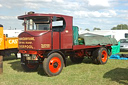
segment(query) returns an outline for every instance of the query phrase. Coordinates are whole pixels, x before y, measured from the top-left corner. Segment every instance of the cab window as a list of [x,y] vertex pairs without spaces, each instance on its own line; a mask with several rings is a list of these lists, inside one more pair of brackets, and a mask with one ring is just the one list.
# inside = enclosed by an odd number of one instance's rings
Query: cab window
[[28,19],[25,21],[26,25],[26,29],[29,30],[50,30],[50,21],[49,17],[33,17],[35,18]]
[[52,31],[59,32],[65,31],[64,30],[66,26],[66,24],[64,18],[60,17],[56,17],[56,19],[52,20]]

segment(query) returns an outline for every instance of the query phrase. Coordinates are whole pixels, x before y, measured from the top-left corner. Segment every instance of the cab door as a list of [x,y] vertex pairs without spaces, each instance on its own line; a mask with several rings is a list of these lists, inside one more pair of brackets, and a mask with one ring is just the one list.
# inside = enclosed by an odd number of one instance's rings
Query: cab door
[[64,17],[66,18],[62,17],[56,17],[54,21],[53,20],[52,25],[53,39],[52,37],[53,41],[53,49],[72,49],[73,43],[73,37],[72,32],[73,34],[72,29],[72,17]]
[[52,39],[53,43],[52,41],[52,46],[53,50],[60,49],[60,32],[57,32],[53,30],[52,33]]
[[52,49],[54,50],[61,49],[61,35],[60,37],[61,33],[60,35],[60,29],[61,29],[59,25],[58,27],[59,24],[57,20],[57,18],[53,20],[52,25]]

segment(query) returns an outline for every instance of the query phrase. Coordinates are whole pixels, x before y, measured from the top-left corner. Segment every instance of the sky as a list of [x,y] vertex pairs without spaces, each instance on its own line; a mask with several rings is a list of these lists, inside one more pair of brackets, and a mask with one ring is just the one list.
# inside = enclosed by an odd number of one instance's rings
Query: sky
[[66,15],[73,16],[73,25],[78,27],[84,30],[84,29],[89,28],[87,29],[93,30],[95,26],[96,27],[99,28],[103,30],[109,30],[113,27],[118,25],[119,24],[127,24],[128,26],[128,0],[0,0],[0,25],[1,23],[4,27],[4,29],[16,29],[20,30],[24,28],[22,25],[23,21],[17,19],[17,16],[23,15],[28,12],[30,11],[34,11],[36,13],[46,13],[61,14]]

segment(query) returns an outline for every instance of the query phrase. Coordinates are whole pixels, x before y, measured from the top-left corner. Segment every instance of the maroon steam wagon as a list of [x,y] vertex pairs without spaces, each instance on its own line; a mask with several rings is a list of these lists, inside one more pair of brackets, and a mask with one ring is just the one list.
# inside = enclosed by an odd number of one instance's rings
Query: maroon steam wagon
[[[21,65],[25,71],[36,71],[40,64],[43,64],[43,68],[45,72],[48,76],[55,76],[59,74],[62,70],[65,65],[66,67],[66,57],[69,56],[70,56],[71,61],[74,63],[81,63],[84,58],[84,56],[88,56],[92,58],[97,64],[104,64],[107,62],[108,58],[108,52],[106,51],[110,50],[111,52],[111,45],[113,44],[99,45],[101,44],[95,45],[91,45],[79,44],[74,44],[74,36],[76,36],[78,41],[79,38],[78,37],[79,35],[74,33],[73,28],[73,17],[71,16],[62,15],[58,14],[43,14],[31,12],[28,12],[30,13],[20,16],[18,16],[18,19],[23,20],[24,20],[23,26],[24,24],[25,31],[20,34],[19,37],[19,51],[22,55],[21,56]],[[79,30],[77,29],[76,29],[77,31]]]

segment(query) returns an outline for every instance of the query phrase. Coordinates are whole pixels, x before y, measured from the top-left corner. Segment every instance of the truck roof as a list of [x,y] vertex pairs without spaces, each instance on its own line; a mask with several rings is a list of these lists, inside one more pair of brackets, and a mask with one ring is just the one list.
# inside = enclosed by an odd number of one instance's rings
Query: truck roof
[[23,20],[24,18],[31,17],[35,17],[39,16],[42,17],[40,16],[44,17],[42,16],[53,17],[53,16],[60,17],[73,17],[71,16],[64,15],[58,14],[50,14],[38,13],[32,13],[34,14],[29,14],[18,16],[18,19]]

